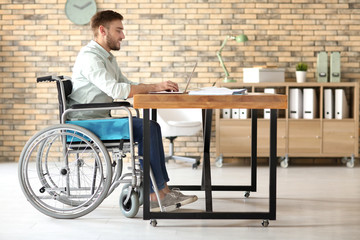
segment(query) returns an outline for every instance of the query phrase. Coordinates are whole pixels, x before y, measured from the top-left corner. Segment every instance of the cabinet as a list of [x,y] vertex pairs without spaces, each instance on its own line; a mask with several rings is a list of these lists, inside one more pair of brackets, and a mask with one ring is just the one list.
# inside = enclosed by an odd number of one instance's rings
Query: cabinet
[[[359,88],[357,82],[324,83],[310,82],[304,83],[284,82],[282,83],[224,83],[218,84],[222,87],[233,88],[246,88],[249,93],[260,92],[275,92],[278,94],[286,94],[288,97],[289,106],[287,110],[279,110],[278,114],[277,143],[277,154],[281,159],[281,166],[287,167],[291,157],[342,157],[348,167],[354,166],[354,158],[358,157],[359,147],[358,139],[359,137]],[[216,111],[216,147],[217,165],[221,166],[224,158],[229,157],[250,157],[251,133],[251,121],[250,116],[246,119],[230,118],[223,118],[221,108]],[[313,107],[314,111],[310,118],[302,116],[297,119],[290,117],[290,90],[294,88],[300,89],[301,93],[311,89],[314,105]],[[269,155],[269,121],[266,117],[266,110],[262,111],[258,110],[258,157],[264,157]],[[336,119],[335,105],[336,101],[335,96],[336,89],[341,89],[348,106],[348,114],[340,119]],[[332,95],[333,116],[330,119],[327,111],[329,107],[325,107],[325,92],[331,89]]]
[[315,121],[307,120],[289,120],[288,139],[288,156],[313,156],[317,155],[321,153],[321,134],[320,121],[316,120]]

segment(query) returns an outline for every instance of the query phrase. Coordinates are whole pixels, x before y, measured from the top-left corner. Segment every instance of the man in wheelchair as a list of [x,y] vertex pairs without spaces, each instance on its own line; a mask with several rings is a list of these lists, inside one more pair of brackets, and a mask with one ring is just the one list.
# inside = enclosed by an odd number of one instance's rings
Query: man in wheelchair
[[[90,41],[85,47],[83,47],[77,57],[73,70],[72,80],[73,88],[71,93],[68,97],[68,105],[94,103],[107,103],[112,102],[116,99],[125,99],[133,97],[135,94],[146,93],[153,91],[178,91],[178,86],[175,82],[168,81],[155,84],[140,84],[129,81],[122,73],[118,65],[114,56],[111,52],[120,50],[122,41],[125,37],[123,30],[124,28],[122,23],[123,17],[119,13],[109,10],[96,13],[91,20],[91,26],[94,36],[94,40]],[[169,180],[165,164],[165,157],[160,126],[156,122],[152,121],[150,125],[151,137],[150,164],[155,177],[156,184],[159,190],[159,195],[162,206],[169,210],[187,204],[191,203],[197,200],[197,196],[193,195],[185,195],[177,190],[172,190],[166,185]],[[73,120],[78,120],[110,117],[110,111],[103,111],[71,112],[69,118]],[[133,118],[133,126],[134,140],[138,142],[139,156],[143,156],[143,120],[138,118]],[[153,189],[150,189],[150,205],[151,211],[160,211],[160,207]]]

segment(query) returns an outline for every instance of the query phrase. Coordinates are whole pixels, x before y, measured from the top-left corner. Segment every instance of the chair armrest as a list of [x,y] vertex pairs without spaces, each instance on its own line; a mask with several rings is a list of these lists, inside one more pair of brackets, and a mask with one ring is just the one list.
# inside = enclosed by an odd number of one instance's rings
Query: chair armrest
[[[131,119],[132,115],[130,109],[132,106],[129,102],[123,101],[122,102],[104,103],[100,103],[80,104],[75,104],[70,107],[62,114],[61,119],[61,123],[65,123],[67,115],[71,112],[78,111],[87,111],[91,110],[95,111],[102,110],[118,110],[122,109],[128,112],[127,113],[127,114]],[[139,113],[138,109],[135,109],[136,113],[136,117],[139,117]]]
[[81,104],[75,104],[68,108],[73,109],[78,109],[95,108],[104,108],[121,107],[131,107],[131,104],[129,102],[123,101],[125,102],[121,102],[105,103],[99,103]]
[[71,80],[71,78],[66,76],[57,76],[53,75],[55,76],[49,76],[37,77],[37,83],[46,82],[54,82],[64,80]]

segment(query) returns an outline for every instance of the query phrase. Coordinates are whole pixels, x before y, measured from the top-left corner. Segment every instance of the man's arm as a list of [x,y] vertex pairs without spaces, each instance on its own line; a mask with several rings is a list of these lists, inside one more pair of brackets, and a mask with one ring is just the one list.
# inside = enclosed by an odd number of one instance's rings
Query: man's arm
[[136,94],[147,93],[151,92],[164,91],[179,91],[178,84],[170,81],[165,81],[167,82],[163,82],[155,84],[147,84],[131,85],[130,92],[128,97],[130,98],[134,96]]

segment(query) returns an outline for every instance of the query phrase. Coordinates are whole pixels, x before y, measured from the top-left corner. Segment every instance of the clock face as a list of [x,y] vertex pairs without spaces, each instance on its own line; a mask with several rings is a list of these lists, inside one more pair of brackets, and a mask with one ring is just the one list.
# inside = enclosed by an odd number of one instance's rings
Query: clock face
[[83,25],[89,23],[91,18],[96,12],[97,9],[95,0],[67,0],[65,7],[65,11],[66,15],[70,21],[74,23],[79,25]]

